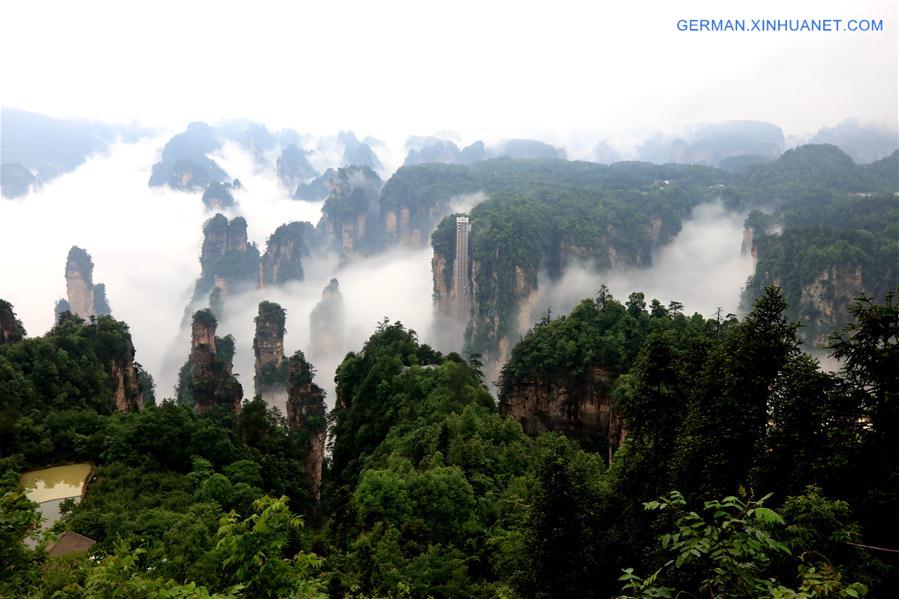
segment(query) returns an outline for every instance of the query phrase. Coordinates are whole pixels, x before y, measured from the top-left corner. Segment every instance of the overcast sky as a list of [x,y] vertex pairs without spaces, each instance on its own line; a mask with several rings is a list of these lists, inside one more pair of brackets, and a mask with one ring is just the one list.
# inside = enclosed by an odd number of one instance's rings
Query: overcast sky
[[[102,2],[31,0],[1,3],[2,104],[64,117],[83,117],[177,127],[192,119],[211,121],[241,116],[316,134],[351,128],[363,135],[394,136],[454,130],[467,139],[525,135],[552,139],[640,134],[659,128],[670,131],[691,123],[741,119],[767,120],[782,126],[787,134],[808,133],[852,116],[867,122],[897,126],[897,2],[633,2],[625,9],[620,2],[436,1],[205,2],[195,1]],[[678,18],[876,18],[885,21],[883,33],[681,33],[675,28]]]

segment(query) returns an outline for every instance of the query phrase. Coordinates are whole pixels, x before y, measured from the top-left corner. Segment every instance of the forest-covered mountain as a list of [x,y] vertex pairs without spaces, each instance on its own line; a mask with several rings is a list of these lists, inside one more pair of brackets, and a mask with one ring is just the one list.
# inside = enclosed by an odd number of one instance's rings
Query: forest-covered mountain
[[[768,283],[775,282],[786,288],[791,304],[791,317],[809,322],[816,317],[807,308],[813,304],[829,313],[818,330],[810,326],[802,333],[811,343],[819,343],[831,331],[848,321],[848,305],[861,291],[880,295],[896,282],[895,248],[899,238],[891,217],[899,190],[897,153],[870,165],[859,166],[836,147],[824,145],[788,150],[776,161],[755,165],[737,173],[699,166],[618,163],[608,166],[577,162],[493,160],[472,165],[424,165],[401,168],[385,185],[381,197],[381,213],[398,214],[397,237],[415,239],[420,231],[429,228],[431,215],[450,212],[452,200],[461,194],[485,192],[488,198],[471,210],[470,258],[471,314],[467,322],[466,341],[469,351],[482,353],[488,362],[500,365],[508,358],[511,340],[537,318],[531,312],[540,272],[556,278],[573,263],[585,263],[597,270],[638,268],[652,263],[654,251],[674,238],[693,206],[719,200],[732,210],[758,211],[747,224],[761,218],[768,224],[764,231],[749,232],[751,250],[758,259],[757,270],[745,294],[750,303]],[[454,299],[455,219],[451,215],[438,224],[432,235],[434,294],[438,310],[448,314]],[[840,251],[855,252],[851,286],[843,274],[821,300],[815,279],[836,277],[824,271],[844,265],[820,243],[836,244],[847,227],[865,238],[850,249],[843,243]],[[806,252],[777,252],[773,247],[811,225],[818,229],[818,241]],[[841,219],[832,213],[828,226],[823,219],[828,211],[852,211],[853,219]],[[779,255],[789,262],[770,267]],[[817,253],[812,265],[805,253]]]
[[777,162],[751,168],[747,171],[743,194],[752,198],[750,205],[763,207],[768,213],[752,212],[747,220],[747,231],[756,261],[755,270],[744,291],[744,303],[747,307],[770,284],[779,284],[789,302],[789,318],[803,322],[802,337],[813,347],[823,348],[831,331],[841,328],[849,318],[849,307],[860,294],[881,296],[890,290],[899,278],[899,150],[875,163],[859,166],[834,146],[807,146],[786,152]]
[[660,164],[669,163],[688,163],[718,166],[728,159],[750,156],[763,159],[774,159],[783,152],[785,141],[783,132],[780,128],[770,123],[755,121],[730,121],[722,123],[695,126],[681,137],[673,138],[660,134],[645,140],[637,149],[637,157],[641,160]]
[[[221,259],[202,258],[204,269],[195,299],[203,298],[216,286],[226,295],[256,282],[263,287],[302,279],[302,260],[309,255],[335,254],[344,261],[396,247],[420,248],[430,238],[435,309],[444,317],[458,319],[467,352],[483,354],[492,381],[508,358],[512,342],[537,319],[534,309],[541,279],[555,281],[575,264],[597,271],[618,272],[650,266],[659,250],[673,240],[696,205],[719,201],[730,210],[749,213],[743,245],[755,258],[754,272],[744,291],[745,310],[768,284],[781,285],[790,304],[790,318],[803,322],[802,337],[812,347],[822,347],[828,334],[848,322],[848,307],[861,292],[881,297],[896,282],[897,210],[899,183],[899,153],[868,165],[858,165],[835,146],[821,145],[791,149],[775,160],[745,166],[734,172],[704,166],[623,162],[608,166],[575,161],[492,159],[465,165],[431,163],[402,167],[384,184],[373,170],[362,166],[342,167],[331,174],[319,224],[290,223],[273,234],[260,266],[251,243],[244,259],[223,243],[210,242],[222,215],[207,223],[207,241],[220,249]],[[456,232],[454,212],[470,208],[469,270],[465,274],[471,290],[470,315],[460,318],[453,314],[457,294],[455,274]]]
[[[722,596],[890,597],[898,588],[895,558],[876,547],[891,547],[899,532],[892,517],[899,506],[898,307],[894,293],[879,303],[866,300],[853,307],[853,322],[832,345],[843,370],[827,374],[803,351],[781,293],[770,286],[745,319],[687,316],[676,302],[666,307],[635,292],[623,303],[603,290],[566,316],[542,321],[511,351],[497,407],[484,384],[480,361],[436,352],[400,323],[382,322],[362,348],[348,354],[337,372],[337,405],[328,418],[332,450],[326,460],[310,450],[323,441],[322,393],[313,382],[314,369],[299,352],[290,359],[288,418],[246,396],[236,412],[152,400],[152,382],[138,384],[143,402],[120,406],[116,401],[116,364],[135,365],[127,326],[105,315],[87,322],[69,315],[44,337],[25,338],[11,305],[0,303],[4,335],[0,350],[0,449],[2,541],[0,593],[29,597],[197,597],[497,597],[664,597],[682,593]],[[96,469],[82,502],[64,504],[56,531],[73,530],[96,541],[90,552],[54,557],[20,542],[35,534],[36,509],[16,487],[17,475],[32,466],[89,461]],[[576,423],[591,421],[596,401],[616,415],[620,432],[614,448]],[[215,337],[212,315],[197,315],[192,357]],[[529,403],[520,398],[539,398],[539,411],[526,414]],[[313,484],[315,456],[322,487]],[[602,386],[591,385],[600,369]]]

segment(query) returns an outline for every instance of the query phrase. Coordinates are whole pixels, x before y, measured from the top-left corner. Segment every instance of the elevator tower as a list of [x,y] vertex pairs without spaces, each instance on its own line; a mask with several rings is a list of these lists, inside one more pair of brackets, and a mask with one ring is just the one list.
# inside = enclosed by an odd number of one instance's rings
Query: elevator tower
[[469,267],[469,255],[468,242],[471,225],[467,215],[456,216],[456,249],[454,265],[454,282],[456,317],[461,323],[468,323],[471,307]]

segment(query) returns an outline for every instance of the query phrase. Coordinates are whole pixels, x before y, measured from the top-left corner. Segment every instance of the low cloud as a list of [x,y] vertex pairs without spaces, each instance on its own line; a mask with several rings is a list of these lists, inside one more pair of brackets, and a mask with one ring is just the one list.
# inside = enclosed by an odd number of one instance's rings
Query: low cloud
[[538,299],[531,316],[534,321],[551,306],[553,314],[565,314],[583,299],[593,297],[604,282],[616,298],[625,302],[630,292],[639,291],[645,293],[647,304],[655,297],[666,305],[671,301],[681,301],[687,314],[698,312],[706,317],[713,315],[719,306],[726,312],[738,313],[741,291],[752,271],[752,257],[741,253],[742,232],[745,215],[728,211],[718,203],[698,205],[685,222],[679,234],[666,246],[656,251],[652,267],[621,272],[604,271],[598,272],[584,265],[577,265],[567,269],[559,281],[551,282],[547,275],[540,276]]

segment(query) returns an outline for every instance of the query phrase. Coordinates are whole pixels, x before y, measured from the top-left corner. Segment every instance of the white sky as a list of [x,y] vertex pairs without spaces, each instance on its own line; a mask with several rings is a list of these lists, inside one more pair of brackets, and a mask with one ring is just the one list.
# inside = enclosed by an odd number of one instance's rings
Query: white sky
[[[345,129],[387,138],[454,130],[465,140],[525,135],[547,139],[641,135],[658,128],[672,130],[691,123],[741,119],[767,120],[782,126],[787,134],[805,134],[850,117],[895,127],[897,120],[897,2],[641,2],[559,1],[390,1],[250,2],[166,1],[128,2],[9,0],[0,6],[0,103],[62,117],[84,117],[180,128],[187,120],[215,120],[240,116],[316,134]],[[883,18],[884,33],[682,33],[675,30],[677,18]]]

